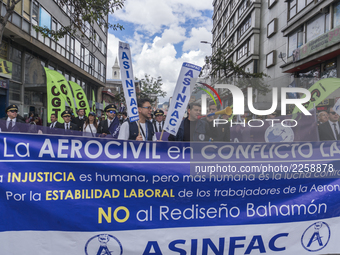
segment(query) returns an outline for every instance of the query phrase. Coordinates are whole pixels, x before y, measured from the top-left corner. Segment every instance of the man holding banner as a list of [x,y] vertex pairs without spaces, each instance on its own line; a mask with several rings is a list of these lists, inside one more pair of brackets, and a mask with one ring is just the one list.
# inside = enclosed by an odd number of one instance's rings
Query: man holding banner
[[118,139],[125,140],[149,141],[155,141],[157,140],[152,123],[148,120],[150,118],[152,109],[149,99],[139,99],[137,103],[138,107],[139,117],[139,122],[133,122],[127,121],[122,124]]
[[120,124],[119,120],[116,116],[117,110],[114,104],[110,104],[105,107],[104,111],[106,112],[107,118],[108,119],[103,119],[99,124],[97,129],[97,133],[101,135],[98,136],[105,137],[108,135],[110,135],[114,138],[117,138],[120,130]]

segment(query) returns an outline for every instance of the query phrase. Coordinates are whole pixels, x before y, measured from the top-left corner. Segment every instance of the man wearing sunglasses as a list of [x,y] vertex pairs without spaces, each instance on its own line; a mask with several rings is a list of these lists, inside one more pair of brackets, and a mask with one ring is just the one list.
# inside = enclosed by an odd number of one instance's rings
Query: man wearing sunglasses
[[151,108],[150,100],[148,99],[139,99],[137,103],[138,107],[139,117],[139,121],[131,122],[125,122],[122,124],[120,133],[118,139],[126,140],[149,141],[155,141],[157,140],[152,123],[148,120],[151,116],[152,106]]
[[340,140],[340,134],[339,115],[332,109],[334,108],[330,108],[328,111],[329,119],[324,123],[318,126],[319,132],[320,141],[331,140]]
[[104,111],[106,112],[107,118],[108,119],[103,119],[99,124],[97,129],[97,133],[98,133],[100,137],[104,137],[109,136],[114,138],[118,138],[119,133],[120,129],[120,122],[116,115],[117,112],[116,107],[114,104],[110,104],[105,107]]
[[18,132],[23,131],[25,125],[20,124],[25,122],[18,118],[17,119],[18,113],[18,108],[15,104],[8,106],[5,111],[7,115],[1,122],[0,125],[0,131],[7,132]]

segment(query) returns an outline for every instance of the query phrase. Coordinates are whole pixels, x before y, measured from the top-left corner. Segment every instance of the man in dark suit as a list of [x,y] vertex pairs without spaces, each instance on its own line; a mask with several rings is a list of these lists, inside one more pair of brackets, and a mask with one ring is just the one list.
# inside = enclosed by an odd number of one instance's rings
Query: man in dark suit
[[83,131],[83,127],[86,120],[85,111],[85,109],[79,109],[78,112],[78,117],[74,118],[72,121],[72,123],[76,124],[78,128],[78,131]]
[[330,108],[328,111],[329,119],[324,123],[318,126],[319,132],[320,141],[331,140],[340,140],[340,132],[339,115],[332,109],[334,108]]
[[26,127],[26,125],[24,125],[25,122],[18,118],[17,119],[18,113],[18,108],[15,104],[8,106],[5,111],[7,115],[7,117],[3,118],[0,124],[0,127],[1,131],[6,132],[24,132]]
[[152,123],[154,127],[155,132],[162,132],[164,126],[163,115],[164,117],[164,112],[161,110],[159,109],[155,111],[154,116],[155,114],[155,119]]
[[57,123],[55,127],[58,128],[63,129],[65,130],[65,134],[75,134],[75,132],[73,132],[78,130],[78,126],[75,124],[71,122],[71,114],[70,112],[66,110],[61,113],[61,117],[62,117],[64,121],[63,125],[62,123]]
[[58,122],[57,115],[55,114],[51,114],[50,118],[51,122],[49,123],[47,123],[47,132],[53,134],[53,133],[57,133],[57,129],[56,129],[58,125],[60,125],[62,124]]
[[118,138],[120,126],[120,122],[118,118],[116,116],[117,111],[115,106],[114,104],[110,104],[105,107],[104,111],[106,112],[107,117],[106,121],[105,119],[101,121],[100,122],[97,129],[97,133],[98,133],[100,137],[105,137],[109,135],[110,136],[114,138]]

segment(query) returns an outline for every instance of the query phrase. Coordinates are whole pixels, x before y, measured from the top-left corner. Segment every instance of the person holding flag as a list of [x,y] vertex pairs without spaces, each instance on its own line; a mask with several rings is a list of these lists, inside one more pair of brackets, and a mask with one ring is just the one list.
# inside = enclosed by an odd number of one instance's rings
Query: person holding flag
[[152,106],[151,108],[150,100],[145,98],[146,99],[140,99],[137,101],[139,117],[139,121],[131,122],[129,121],[125,122],[121,125],[121,129],[119,134],[118,139],[125,140],[149,141],[157,141],[157,140],[152,123],[148,120],[151,116]]
[[119,134],[120,128],[120,124],[119,120],[116,116],[117,110],[116,111],[116,107],[114,104],[110,104],[105,107],[104,111],[106,112],[107,119],[102,120],[99,124],[97,129],[97,133],[98,133],[100,137],[105,137],[109,135],[113,137],[113,138],[117,138]]

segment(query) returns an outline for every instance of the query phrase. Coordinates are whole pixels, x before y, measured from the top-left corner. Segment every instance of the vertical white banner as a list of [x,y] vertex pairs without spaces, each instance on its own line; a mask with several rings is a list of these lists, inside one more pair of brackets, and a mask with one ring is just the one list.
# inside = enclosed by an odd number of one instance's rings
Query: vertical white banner
[[164,129],[172,135],[176,135],[180,126],[187,106],[194,86],[193,82],[195,82],[201,71],[201,67],[185,62],[182,66],[176,86],[169,109],[164,125]]
[[124,96],[126,101],[127,111],[129,118],[131,122],[138,121],[139,119],[138,108],[136,98],[136,91],[134,83],[134,77],[133,73],[131,53],[129,44],[121,42],[119,42],[119,61],[120,65],[121,75],[122,84],[124,92]]

